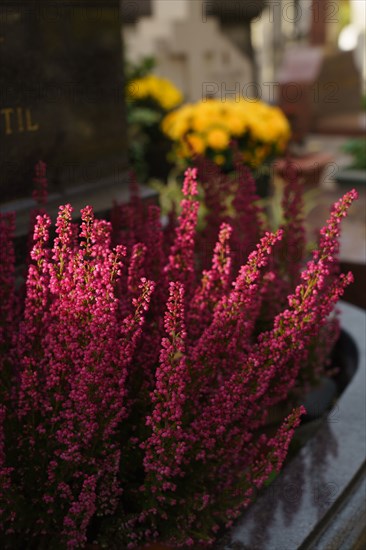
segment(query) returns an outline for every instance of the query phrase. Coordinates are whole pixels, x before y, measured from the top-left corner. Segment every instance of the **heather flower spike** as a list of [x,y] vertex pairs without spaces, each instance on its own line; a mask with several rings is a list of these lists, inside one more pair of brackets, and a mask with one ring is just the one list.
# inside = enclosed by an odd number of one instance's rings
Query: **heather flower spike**
[[[36,204],[30,214],[30,221],[28,238],[28,242],[27,244],[29,253],[32,249],[34,243],[33,238],[33,228],[36,223],[37,216],[46,214],[45,208],[48,196],[48,182],[46,172],[46,164],[42,161],[38,161],[34,167],[33,188],[32,196]],[[31,261],[29,256],[27,259],[27,265]]]
[[[114,207],[110,222],[96,219],[90,205],[82,209],[80,229],[75,226],[71,204],[60,206],[53,243],[50,216],[39,211],[32,232],[32,244],[24,290],[15,286],[14,217],[0,213],[0,546],[6,548],[40,547],[85,548],[88,544],[133,549],[161,540],[174,548],[212,546],[221,527],[229,527],[271,474],[280,470],[304,410],[297,406],[268,437],[262,428],[274,405],[295,401],[299,391],[323,374],[321,365],[313,365],[314,349],[325,361],[338,330],[331,313],[352,276],[339,274],[338,264],[340,225],[357,193],[350,190],[335,206],[320,235],[319,246],[305,267],[302,262],[304,242],[301,206],[301,191],[295,178],[287,181],[283,198],[284,222],[275,234],[265,229],[251,174],[237,162],[236,178],[230,178],[197,159],[208,212],[203,232],[197,232],[197,169],[186,170],[180,216],[165,230],[160,224],[160,211],[154,204],[145,208],[133,179],[130,205]],[[36,165],[36,184],[45,185],[45,165]],[[234,196],[230,212],[225,201],[228,191]]]
[[182,210],[181,215],[179,216],[175,239],[168,258],[168,262],[165,268],[165,272],[169,279],[182,282],[186,288],[186,292],[190,295],[195,275],[194,270],[194,253],[197,218],[199,203],[192,198],[197,195],[197,169],[187,169],[183,185],[183,192],[186,198],[182,200],[181,206]]
[[186,446],[184,442],[184,433],[182,429],[183,412],[186,400],[185,388],[188,381],[188,372],[185,357],[185,346],[186,332],[184,322],[184,290],[181,283],[170,283],[169,291],[170,295],[168,300],[164,323],[167,336],[162,339],[159,365],[155,373],[156,385],[152,395],[153,409],[151,417],[147,417],[146,424],[151,427],[152,434],[143,446],[145,453],[144,465],[147,476],[145,483],[150,485],[153,493],[161,493],[164,500],[163,492],[168,488],[174,491],[175,487],[174,482],[168,482],[182,473],[180,466],[183,459]]
[[191,302],[188,314],[189,316],[189,328],[191,336],[197,338],[210,323],[215,308],[229,287],[231,274],[231,251],[229,243],[232,232],[232,227],[224,222],[221,226],[218,239],[214,249],[211,270],[203,270],[200,286],[197,287]]
[[33,178],[34,189],[32,194],[34,199],[37,203],[40,208],[41,208],[46,204],[48,195],[48,183],[46,175],[46,165],[43,161],[39,161],[35,166],[35,174]]
[[[7,214],[0,214],[0,302],[1,306],[0,313],[0,350],[7,349],[11,342],[12,332],[15,328],[13,324],[16,304],[15,289],[15,254],[13,242],[13,238],[15,227],[15,216],[12,212]],[[2,369],[3,355],[1,352],[0,367],[0,373]]]

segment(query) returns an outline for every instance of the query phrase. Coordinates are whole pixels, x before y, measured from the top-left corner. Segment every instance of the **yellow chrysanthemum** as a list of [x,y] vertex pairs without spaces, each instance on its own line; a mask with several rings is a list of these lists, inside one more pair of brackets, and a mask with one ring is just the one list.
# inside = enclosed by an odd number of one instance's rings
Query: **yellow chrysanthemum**
[[136,79],[130,82],[127,87],[127,99],[133,101],[150,98],[154,100],[165,110],[170,110],[178,106],[182,102],[183,98],[182,93],[167,79],[158,77],[154,75],[149,75],[140,79]]
[[202,154],[204,153],[206,148],[204,140],[199,135],[195,134],[192,134],[187,136],[187,140],[189,144],[192,148],[195,154]]
[[[188,158],[192,153],[187,150],[185,141],[189,134],[192,143],[196,143],[195,151],[203,148],[202,139],[206,146],[218,152],[223,151],[228,147],[232,137],[239,139],[245,136],[246,142],[245,161],[254,164],[258,164],[265,160],[273,151],[280,151],[284,149],[290,137],[290,129],[288,121],[280,109],[266,104],[261,101],[249,101],[242,98],[240,101],[222,101],[214,99],[204,100],[178,108],[174,113],[172,118],[167,117],[163,123],[163,132],[180,146],[180,152]],[[216,155],[214,160],[218,163],[222,161],[221,155]]]
[[230,137],[228,133],[224,130],[220,128],[214,128],[208,132],[207,137],[207,145],[216,150],[225,150],[228,146],[230,141]]
[[245,132],[246,128],[246,123],[245,118],[238,113],[239,114],[233,114],[229,116],[226,122],[226,125],[230,132],[233,136],[239,136],[243,134]]
[[225,160],[225,156],[220,154],[221,155],[215,155],[214,158],[215,163],[219,165],[220,166],[224,164],[226,159]]
[[198,113],[193,116],[192,123],[192,128],[194,131],[201,132],[205,131],[210,124],[211,124],[211,120],[210,118],[207,114],[203,113]]

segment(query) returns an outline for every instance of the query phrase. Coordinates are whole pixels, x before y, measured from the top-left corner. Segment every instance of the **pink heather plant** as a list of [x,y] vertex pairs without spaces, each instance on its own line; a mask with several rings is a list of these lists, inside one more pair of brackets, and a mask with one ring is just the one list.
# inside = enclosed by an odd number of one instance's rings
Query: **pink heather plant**
[[[243,168],[238,175],[240,183],[235,199],[236,215],[229,221],[218,207],[219,222],[211,266],[201,272],[202,258],[197,259],[197,195],[196,169],[187,169],[183,189],[185,196],[174,234],[161,228],[159,210],[152,204],[145,213],[136,193],[130,205],[113,209],[112,223],[95,219],[91,207],[82,209],[79,236],[75,232],[71,205],[60,206],[55,238],[50,244],[51,221],[45,212],[37,216],[24,298],[14,287],[13,216],[0,217],[0,348],[0,541],[3,548],[81,548],[93,540],[106,547],[134,548],[158,539],[176,546],[212,545],[219,527],[230,525],[270,475],[280,469],[304,408],[296,406],[271,438],[261,431],[272,407],[320,374],[314,364],[315,349],[324,360],[336,333],[328,318],[352,275],[339,275],[336,269],[340,223],[357,193],[351,190],[336,204],[320,235],[319,246],[302,272],[304,241],[301,213],[301,196],[296,181],[290,177],[284,195],[284,224],[275,234],[268,231],[258,217],[254,184],[249,172]],[[211,240],[217,219],[212,216],[206,237]],[[240,254],[233,254],[231,243],[240,244]],[[38,166],[40,179],[44,178],[43,166]]]

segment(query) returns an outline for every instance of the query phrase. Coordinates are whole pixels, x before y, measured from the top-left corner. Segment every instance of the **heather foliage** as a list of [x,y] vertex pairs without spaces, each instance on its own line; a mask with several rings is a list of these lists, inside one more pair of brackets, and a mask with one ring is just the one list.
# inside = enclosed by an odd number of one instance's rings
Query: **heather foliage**
[[[302,272],[303,232],[298,184],[289,177],[284,198],[284,224],[273,234],[262,223],[250,173],[240,169],[235,215],[230,218],[218,209],[205,235],[197,236],[196,169],[186,170],[182,210],[175,226],[161,227],[159,209],[151,204],[145,213],[136,192],[128,206],[114,208],[112,223],[94,218],[91,207],[82,209],[79,233],[74,230],[71,205],[60,206],[53,243],[50,238],[51,221],[45,212],[37,216],[24,295],[15,288],[12,215],[0,217],[0,348],[0,541],[3,548],[79,548],[94,540],[109,547],[134,548],[159,538],[178,547],[212,543],[221,525],[228,526],[272,473],[280,469],[303,410],[297,406],[270,437],[261,430],[272,406],[288,398],[289,394],[318,374],[311,368],[314,349],[326,349],[331,339],[328,318],[351,275],[339,275],[336,268],[340,222],[357,193],[350,191],[336,204],[320,236],[319,246]],[[216,230],[211,265],[203,269],[204,259],[195,253],[196,246],[208,246]],[[240,245],[241,254],[233,253],[232,242]],[[215,209],[213,192],[211,210]]]

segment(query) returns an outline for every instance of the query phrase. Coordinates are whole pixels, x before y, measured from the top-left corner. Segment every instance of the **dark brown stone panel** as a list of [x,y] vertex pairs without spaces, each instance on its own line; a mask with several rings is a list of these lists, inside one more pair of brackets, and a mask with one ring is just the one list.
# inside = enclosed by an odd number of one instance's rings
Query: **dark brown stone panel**
[[2,1],[0,5],[0,202],[31,196],[32,167],[40,158],[47,163],[51,190],[59,192],[66,188],[100,182],[107,178],[121,178],[126,166],[126,156],[120,4],[119,0],[37,1]]

